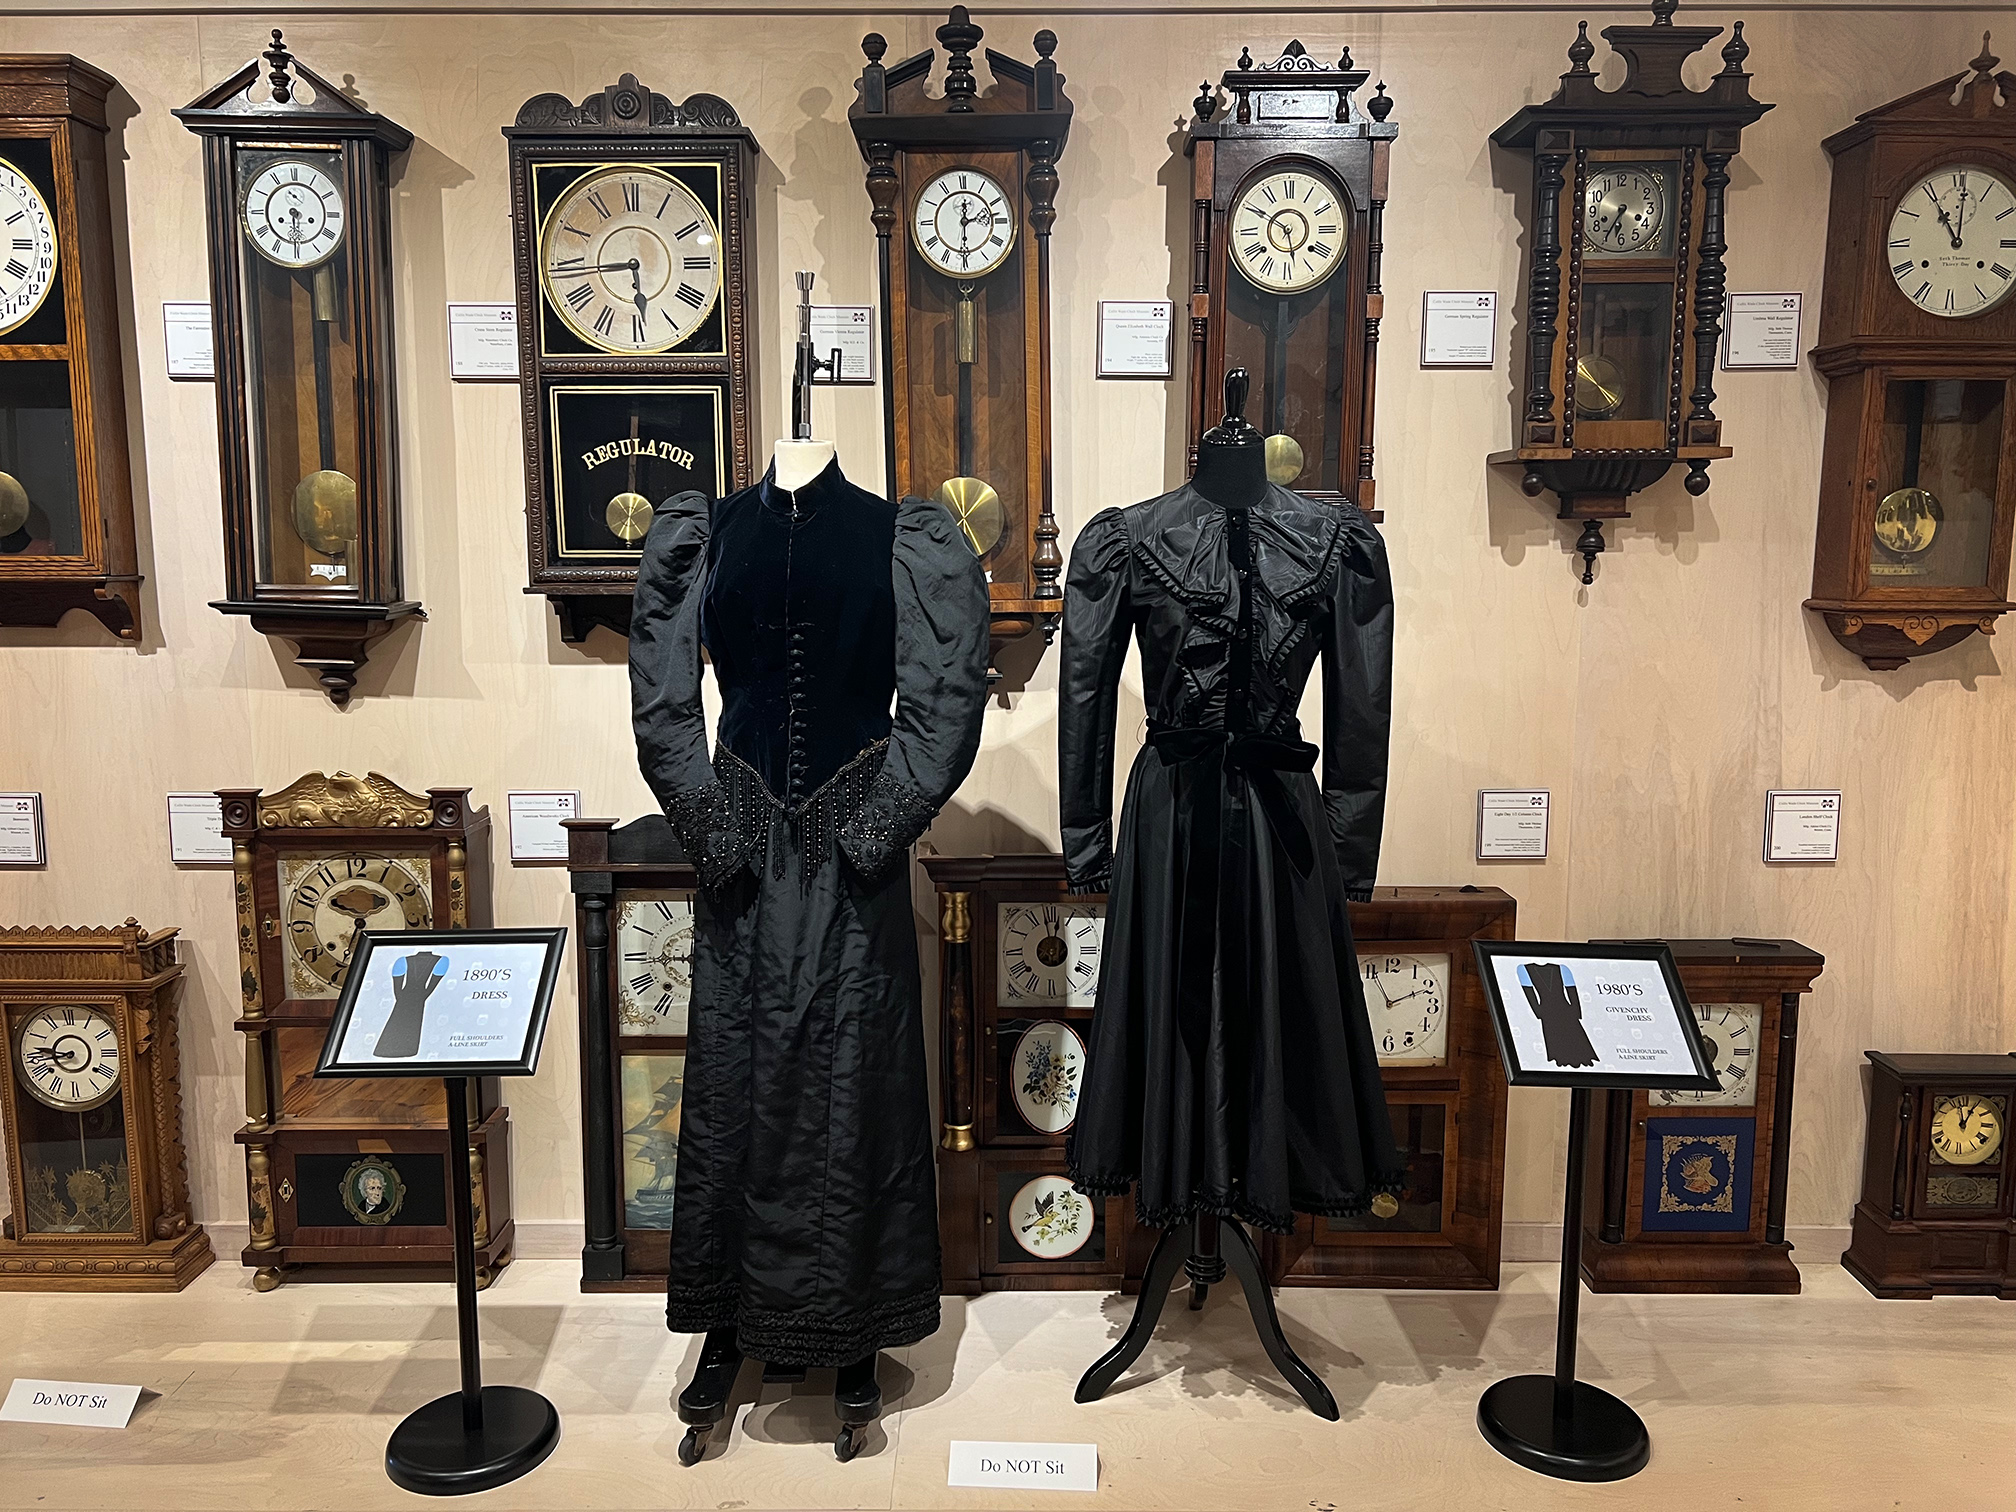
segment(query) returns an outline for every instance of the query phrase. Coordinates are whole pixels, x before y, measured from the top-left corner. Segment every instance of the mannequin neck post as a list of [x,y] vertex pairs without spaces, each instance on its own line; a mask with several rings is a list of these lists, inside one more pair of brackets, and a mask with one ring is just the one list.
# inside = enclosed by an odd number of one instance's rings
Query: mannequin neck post
[[1264,444],[1248,445],[1215,444],[1207,442],[1199,447],[1197,464],[1192,480],[1193,486],[1207,498],[1222,506],[1245,507],[1258,503],[1265,495],[1268,487]]
[[813,440],[778,440],[773,455],[774,480],[777,487],[793,492],[810,484],[833,462],[836,454],[835,444],[831,441]]

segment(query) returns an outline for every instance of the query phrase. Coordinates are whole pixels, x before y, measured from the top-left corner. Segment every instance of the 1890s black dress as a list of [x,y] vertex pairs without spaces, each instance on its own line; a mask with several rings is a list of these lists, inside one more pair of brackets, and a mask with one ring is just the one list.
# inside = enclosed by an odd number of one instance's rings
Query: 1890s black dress
[[[1383,542],[1357,508],[1319,505],[1271,484],[1251,507],[1222,506],[1192,487],[1091,519],[1071,551],[1064,619],[1060,729],[1062,828],[1067,872],[1075,890],[1110,892],[1100,984],[1070,1157],[1073,1180],[1089,1194],[1124,1192],[1133,1183],[1142,1221],[1166,1229],[1201,1210],[1287,1233],[1295,1212],[1348,1216],[1402,1182],[1359,982],[1344,901],[1372,889],[1383,817],[1390,697],[1392,598]],[[1140,637],[1149,736],[1128,780],[1116,855],[1110,821],[1117,686],[1131,637]],[[1322,786],[1312,775],[1319,751],[1301,739],[1296,707],[1319,656],[1323,666]]]
[[[698,493],[668,499],[655,513],[635,593],[631,635],[633,715],[642,770],[700,873],[688,1055],[671,1235],[667,1323],[676,1332],[736,1327],[742,1352],[771,1363],[837,1366],[926,1337],[938,1326],[940,1264],[916,942],[905,856],[965,775],[977,750],[986,689],[988,614],[984,577],[948,512],[932,501],[889,502],[848,484],[835,464],[795,495],[765,481],[712,506]],[[710,762],[700,697],[702,645],[711,656],[724,703]]]

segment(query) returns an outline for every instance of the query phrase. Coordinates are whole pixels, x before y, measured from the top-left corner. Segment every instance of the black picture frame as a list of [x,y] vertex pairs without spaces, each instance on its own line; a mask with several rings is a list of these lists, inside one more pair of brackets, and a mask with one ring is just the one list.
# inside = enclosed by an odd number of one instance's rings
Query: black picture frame
[[[364,931],[359,937],[314,1075],[318,1078],[529,1076],[536,1073],[568,933],[565,925],[540,928]],[[461,952],[511,944],[543,947],[539,972],[527,990],[534,995],[521,1043],[514,1057],[483,1060],[427,1058],[417,1055],[395,1059],[343,1057],[341,1051],[380,950],[405,954],[417,951]]]
[[[1600,1089],[1718,1090],[1719,1084],[1700,1039],[1693,1012],[1669,948],[1664,943],[1573,943],[1479,940],[1471,941],[1509,1085]],[[1654,1073],[1628,1067],[1604,1068],[1600,1059],[1584,1069],[1539,1069],[1527,1065],[1514,1032],[1495,965],[1502,958],[1542,958],[1655,964],[1666,991],[1665,1011],[1672,1014],[1679,1037],[1694,1065],[1694,1074]]]

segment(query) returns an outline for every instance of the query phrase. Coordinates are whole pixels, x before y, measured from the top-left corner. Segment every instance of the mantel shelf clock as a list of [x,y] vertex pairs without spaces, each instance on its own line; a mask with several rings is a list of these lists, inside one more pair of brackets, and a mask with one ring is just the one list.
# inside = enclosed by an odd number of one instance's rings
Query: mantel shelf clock
[[1829,381],[1812,595],[1804,605],[1873,670],[1889,670],[1983,632],[2013,606],[2007,601],[2012,519],[2016,517],[2016,301],[2008,297],[2016,286],[2016,74],[2001,72],[1983,37],[1983,50],[1966,71],[1866,113],[1823,143],[1834,165],[1816,369]]
[[108,175],[107,100],[118,86],[110,76],[69,55],[0,54],[0,220],[10,228],[0,267],[0,624],[50,626],[71,609],[83,609],[122,639],[137,643],[142,633]]
[[694,489],[715,500],[755,480],[756,313],[753,214],[757,143],[728,101],[702,92],[677,103],[627,75],[576,103],[554,92],[532,97],[505,130],[510,165],[530,593],[548,598],[567,642],[581,642],[598,624],[627,635],[633,590],[653,509],[663,498]]
[[1629,499],[1684,462],[1688,494],[1706,492],[1710,462],[1732,455],[1722,443],[1713,380],[1725,301],[1725,195],[1743,129],[1774,107],[1751,98],[1741,22],[1721,52],[1725,66],[1698,92],[1682,83],[1683,66],[1722,29],[1673,25],[1678,0],[1654,0],[1652,24],[1607,26],[1600,34],[1625,61],[1626,77],[1615,91],[1600,89],[1585,21],[1567,52],[1572,65],[1551,100],[1524,107],[1491,135],[1498,146],[1532,153],[1533,175],[1525,354],[1514,366],[1523,400],[1516,425],[1517,446],[1488,460],[1519,467],[1525,494],[1556,493],[1560,519],[1584,522],[1574,549],[1583,556],[1582,583],[1593,582],[1594,559],[1605,548],[1602,521],[1629,517]]
[[1052,55],[1056,34],[1039,30],[1033,65],[988,48],[984,54],[993,85],[981,91],[971,55],[984,36],[961,5],[934,34],[949,54],[942,96],[928,93],[935,52],[927,50],[885,68],[886,39],[873,33],[862,42],[866,60],[848,116],[865,161],[880,276],[887,476],[891,496],[935,497],[954,513],[989,579],[993,652],[1040,627],[1047,643],[1062,612],[1062,561],[1051,491],[1050,250],[1062,153],[1073,113]]
[[345,706],[373,642],[422,610],[402,590],[388,165],[413,139],[404,128],[368,110],[293,58],[275,29],[269,49],[175,115],[202,139],[208,218],[227,593],[213,608],[250,619],[255,630],[296,642],[298,664],[315,672],[333,704]]
[[1233,107],[1220,119],[1221,101],[1208,82],[1200,87],[1184,146],[1192,165],[1188,466],[1194,469],[1199,439],[1217,420],[1226,371],[1241,366],[1254,375],[1270,479],[1317,499],[1374,509],[1373,414],[1379,329],[1383,310],[1380,267],[1392,144],[1399,133],[1383,83],[1362,105],[1357,96],[1370,75],[1353,65],[1348,47],[1334,66],[1325,66],[1292,40],[1275,61],[1256,64],[1247,50],[1221,80]]

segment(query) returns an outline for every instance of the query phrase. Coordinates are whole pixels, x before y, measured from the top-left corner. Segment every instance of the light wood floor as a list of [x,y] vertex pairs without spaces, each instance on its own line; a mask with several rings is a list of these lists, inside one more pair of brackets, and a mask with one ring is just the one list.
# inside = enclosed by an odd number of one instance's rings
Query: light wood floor
[[[1293,1343],[1326,1378],[1344,1412],[1334,1426],[1309,1415],[1266,1366],[1234,1288],[1194,1316],[1173,1298],[1160,1339],[1103,1403],[1073,1405],[1075,1376],[1116,1337],[1128,1304],[1092,1293],[1005,1294],[948,1303],[938,1335],[884,1360],[887,1413],[863,1457],[844,1467],[831,1457],[830,1377],[760,1389],[746,1371],[733,1432],[690,1471],[675,1463],[681,1431],[666,1403],[697,1355],[697,1340],[666,1334],[655,1298],[581,1296],[571,1262],[518,1261],[482,1299],[486,1379],[539,1388],[561,1411],[564,1440],[542,1469],[474,1502],[504,1508],[931,1508],[936,1507],[1337,1509],[1734,1508],[1763,1512],[2016,1508],[2016,1305],[1981,1299],[1878,1303],[1833,1265],[1808,1265],[1805,1296],[1781,1299],[1584,1297],[1582,1376],[1622,1395],[1646,1418],[1655,1446],[1650,1468],[1617,1486],[1585,1487],[1544,1480],[1497,1457],[1473,1427],[1477,1395],[1498,1376],[1549,1368],[1554,1316],[1552,1268],[1510,1265],[1499,1294],[1287,1291],[1279,1302]],[[6,1374],[142,1384],[151,1390],[126,1432],[0,1424],[0,1506],[61,1512],[420,1507],[381,1472],[386,1435],[405,1412],[456,1387],[453,1298],[447,1285],[296,1282],[258,1296],[236,1266],[221,1262],[179,1298],[0,1295],[0,1358]],[[1102,1469],[1099,1495],[948,1490],[947,1443],[955,1438],[1097,1442]]]

